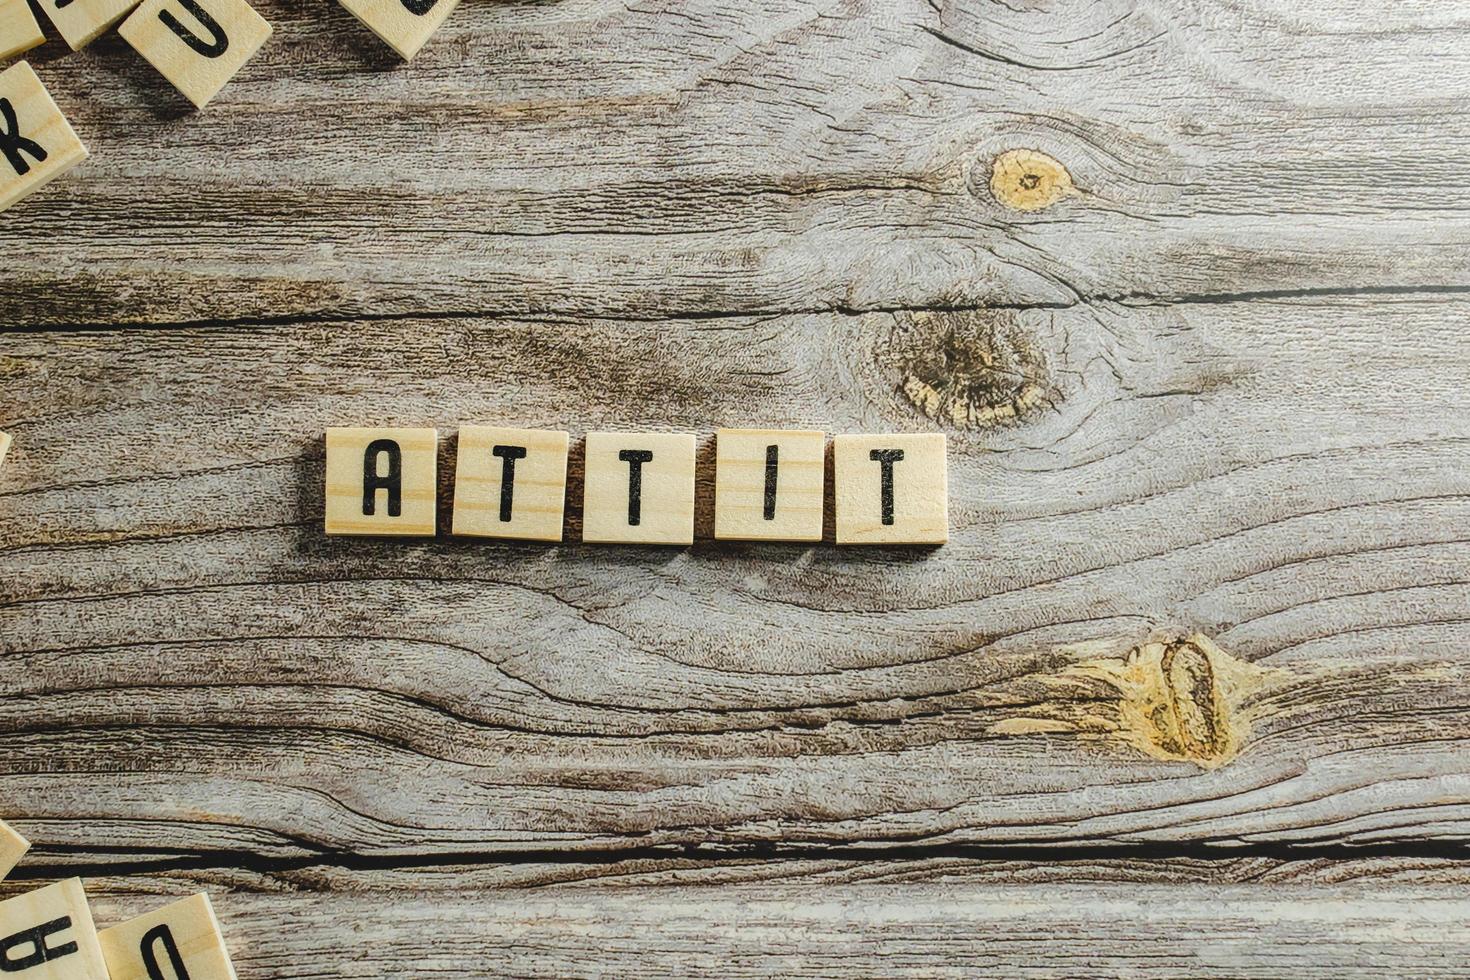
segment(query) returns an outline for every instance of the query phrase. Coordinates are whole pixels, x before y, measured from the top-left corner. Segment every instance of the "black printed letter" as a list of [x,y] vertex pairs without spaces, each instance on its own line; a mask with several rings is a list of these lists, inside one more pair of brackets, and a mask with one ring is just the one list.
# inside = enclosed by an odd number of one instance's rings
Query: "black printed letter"
[[0,149],[17,175],[24,175],[30,171],[30,163],[21,156],[22,151],[29,154],[38,162],[46,160],[48,155],[46,150],[36,142],[19,134],[19,124],[15,110],[8,99],[0,98],[0,115],[3,119],[5,129],[0,134]]
[[881,464],[881,523],[886,526],[894,524],[894,495],[893,464],[904,459],[904,450],[871,450],[870,459]]
[[218,22],[202,8],[196,0],[177,0],[189,14],[195,18],[204,30],[211,35],[212,40],[206,41],[184,26],[168,9],[160,10],[159,17],[162,23],[169,28],[194,51],[207,58],[216,58],[224,54],[229,45],[228,37]]
[[404,8],[409,12],[417,16],[421,16],[429,12],[436,4],[438,0],[402,0]]
[[641,519],[641,466],[653,459],[653,452],[648,450],[621,450],[618,458],[630,464],[629,477],[628,526],[639,526]]
[[[401,449],[396,441],[389,439],[378,439],[368,445],[364,458],[363,493],[363,515],[372,517],[376,511],[376,490],[386,489],[388,497],[388,513],[390,517],[401,517]],[[382,476],[377,475],[379,454],[387,454],[389,472]]]
[[173,968],[174,980],[189,980],[189,975],[168,925],[160,924],[143,935],[140,945],[140,952],[150,980],[167,980],[158,962],[154,948],[155,944],[161,942]]
[[764,519],[768,521],[774,520],[775,516],[778,472],[778,445],[767,445],[766,455],[764,501]]
[[515,470],[515,460],[526,457],[527,451],[525,447],[497,445],[492,448],[492,455],[503,458],[499,521],[510,522],[512,518]]
[[[0,940],[0,972],[20,972],[79,951],[76,941],[52,947],[48,945],[48,937],[71,927],[72,923],[69,915],[54,920],[11,935]],[[32,948],[26,955],[18,958],[11,956],[14,948],[29,944]]]

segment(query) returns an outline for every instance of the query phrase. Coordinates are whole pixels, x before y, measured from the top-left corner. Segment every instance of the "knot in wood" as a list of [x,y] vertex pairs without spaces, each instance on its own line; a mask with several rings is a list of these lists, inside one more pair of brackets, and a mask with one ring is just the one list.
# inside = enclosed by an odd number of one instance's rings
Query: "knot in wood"
[[1067,169],[1055,158],[1039,150],[1018,148],[1005,151],[997,155],[992,162],[990,188],[995,199],[1005,207],[1022,212],[1032,212],[1042,210],[1077,192]]
[[1016,423],[1054,405],[1056,398],[1043,348],[1018,325],[1009,311],[953,311],[909,313],[896,334],[893,351],[901,377],[901,389],[916,408],[935,421],[963,429],[981,429]]

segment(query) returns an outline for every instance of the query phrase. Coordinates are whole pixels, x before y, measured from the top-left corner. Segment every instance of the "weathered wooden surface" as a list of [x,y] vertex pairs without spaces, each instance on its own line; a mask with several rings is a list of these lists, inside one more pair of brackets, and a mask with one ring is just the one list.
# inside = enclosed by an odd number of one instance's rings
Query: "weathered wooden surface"
[[[1273,976],[1464,976],[1470,782],[1470,418],[1466,199],[1470,13],[1435,3],[1394,5],[855,2],[642,5],[573,1],[465,5],[408,68],[334,5],[261,5],[278,35],[202,116],[175,111],[168,86],[111,37],[70,58],[49,45],[37,67],[95,154],[74,179],[0,217],[0,323],[0,423],[17,441],[0,472],[0,813],[37,844],[6,890],[71,872],[94,875],[101,925],[202,885],[214,891],[245,977],[344,976],[810,973]],[[321,429],[333,423],[683,429],[702,434],[697,544],[687,551],[580,545],[580,461],[574,449],[566,544],[328,540],[321,534]],[[952,540],[937,551],[712,542],[713,428],[749,424],[950,434]]]

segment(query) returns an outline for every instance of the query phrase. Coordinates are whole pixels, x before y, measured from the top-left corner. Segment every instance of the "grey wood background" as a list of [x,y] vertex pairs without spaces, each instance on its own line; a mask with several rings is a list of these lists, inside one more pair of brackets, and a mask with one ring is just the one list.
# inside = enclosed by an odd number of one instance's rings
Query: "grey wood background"
[[[266,3],[276,37],[202,115],[112,35],[74,56],[53,41],[30,58],[94,154],[81,170],[0,217],[0,423],[17,441],[0,474],[0,815],[37,844],[0,892],[82,873],[104,925],[202,887],[214,895],[242,977],[905,975],[1218,977],[1470,976],[1470,536],[1470,108],[1470,3],[858,0],[466,2],[409,67],[332,2]],[[700,432],[700,542],[686,550],[582,546],[575,452],[568,540],[560,546],[325,539],[320,530],[323,427],[387,422],[441,427],[446,475],[461,422]],[[741,424],[950,434],[952,542],[937,551],[712,543],[710,432]],[[996,156],[1018,148],[1048,155],[1056,168],[992,181]],[[1012,207],[1054,179],[1066,193],[1037,211]]]

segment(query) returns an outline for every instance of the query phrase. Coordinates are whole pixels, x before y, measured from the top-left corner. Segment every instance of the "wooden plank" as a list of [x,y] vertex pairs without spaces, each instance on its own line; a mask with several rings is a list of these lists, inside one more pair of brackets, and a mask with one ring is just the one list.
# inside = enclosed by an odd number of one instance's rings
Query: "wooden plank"
[[[485,856],[538,849],[889,847],[915,843],[1094,846],[1458,842],[1470,805],[1467,543],[1470,457],[1461,296],[1271,301],[1175,308],[706,318],[665,324],[458,319],[16,335],[6,347],[0,414],[25,446],[0,490],[0,760],[7,818],[42,847],[90,855],[152,850],[314,861],[327,854]],[[576,512],[565,544],[327,539],[320,530],[324,420],[387,421],[451,427],[461,418],[547,428],[702,431],[698,544],[689,550],[584,547]],[[845,431],[949,431],[953,535],[935,552],[712,542],[713,428],[748,423]],[[580,452],[574,449],[569,501],[580,501]]]
[[[48,60],[41,70],[63,108],[106,151],[84,172],[4,218],[8,257],[0,274],[0,317],[18,323],[168,322],[341,313],[399,316],[436,312],[548,312],[630,315],[1076,303],[1079,297],[1195,298],[1281,290],[1320,291],[1468,286],[1470,112],[1462,100],[1470,19],[1439,4],[1399,4],[1393,11],[1336,3],[1304,11],[1286,0],[1213,3],[1207,17],[1169,2],[1112,0],[1042,12],[993,3],[773,0],[642,3],[480,4],[458,10],[411,66],[390,71],[394,56],[337,5],[270,2],[261,11],[279,32],[200,119],[156,107],[181,100],[112,37],[100,40],[92,57]],[[1071,190],[1042,210],[1020,211],[1018,149],[1057,161]]]
[[[939,882],[930,884],[720,887],[588,887],[416,894],[240,894],[215,897],[222,928],[241,977],[262,980],[300,976],[307,962],[312,976],[325,978],[459,976],[607,977],[801,976],[1048,977],[1338,978],[1380,976],[1465,977],[1470,942],[1463,925],[1470,910],[1462,887],[1392,885],[1276,886],[1119,885],[1012,887]],[[92,886],[98,922],[116,921],[149,908],[157,899],[100,891]]]

